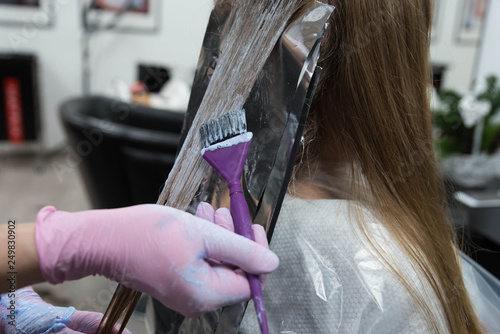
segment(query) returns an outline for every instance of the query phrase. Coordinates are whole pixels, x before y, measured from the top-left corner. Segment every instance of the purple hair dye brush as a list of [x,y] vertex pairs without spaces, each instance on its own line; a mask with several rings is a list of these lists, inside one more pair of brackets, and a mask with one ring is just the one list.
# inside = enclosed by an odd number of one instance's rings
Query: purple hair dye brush
[[[247,132],[246,118],[244,110],[237,110],[229,113],[221,117],[212,120],[202,125],[200,129],[201,136],[205,148],[200,152],[203,157],[224,179],[228,184],[230,195],[230,209],[234,224],[236,233],[250,239],[254,240],[251,220],[248,207],[243,192],[240,181],[243,170],[253,135],[251,132]],[[269,333],[265,308],[263,298],[261,283],[258,276],[247,273],[251,291],[260,327],[263,334]]]

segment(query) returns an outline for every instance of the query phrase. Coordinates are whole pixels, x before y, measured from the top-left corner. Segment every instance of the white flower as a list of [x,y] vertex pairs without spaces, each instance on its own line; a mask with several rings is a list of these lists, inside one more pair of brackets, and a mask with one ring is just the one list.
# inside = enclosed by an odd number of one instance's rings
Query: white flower
[[472,94],[464,95],[459,104],[459,111],[462,117],[465,126],[468,128],[475,126],[478,122],[489,114],[491,110],[491,104],[489,101],[479,100]]
[[476,79],[474,83],[474,90],[473,88],[475,95],[484,93],[487,89],[488,88],[488,84],[487,77],[483,76],[481,77]]

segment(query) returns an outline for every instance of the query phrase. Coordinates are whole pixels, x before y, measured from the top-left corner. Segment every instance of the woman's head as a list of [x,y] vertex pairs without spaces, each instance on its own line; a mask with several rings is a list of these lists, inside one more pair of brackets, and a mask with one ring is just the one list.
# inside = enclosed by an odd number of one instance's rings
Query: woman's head
[[[429,31],[431,20],[432,7],[430,0],[329,0],[336,7],[325,37],[319,64],[324,68],[317,93],[311,108],[309,127],[317,130],[309,132],[315,135],[317,140],[310,142],[309,151],[315,156],[319,156],[324,159],[333,155],[344,160],[366,160],[363,152],[378,147],[399,149],[403,156],[409,151],[404,145],[408,142],[407,138],[418,139],[418,145],[430,145],[430,119],[426,88],[430,79],[430,69],[428,62]],[[385,153],[378,151],[368,155],[372,158]]]
[[[427,94],[431,76],[428,59],[429,49],[429,32],[432,19],[433,1],[426,0],[329,0],[336,7],[325,37],[319,64],[324,68],[318,89],[312,104],[305,134],[304,146],[298,160],[296,183],[311,182],[324,188],[326,179],[334,180],[330,194],[365,201],[383,221],[393,238],[405,250],[412,265],[429,283],[443,307],[449,330],[453,333],[474,333],[481,330],[473,311],[464,286],[453,241],[454,237],[447,219],[444,187],[435,162],[432,144],[430,107]],[[410,285],[405,283],[412,294],[423,308],[429,318],[433,317],[423,298]],[[339,178],[347,182],[338,182]]]

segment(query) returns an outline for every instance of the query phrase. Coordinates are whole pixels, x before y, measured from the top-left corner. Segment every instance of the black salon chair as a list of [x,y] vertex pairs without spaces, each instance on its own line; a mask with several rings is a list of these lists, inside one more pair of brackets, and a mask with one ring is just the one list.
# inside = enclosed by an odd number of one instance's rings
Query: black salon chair
[[145,203],[155,203],[169,172],[173,166],[185,114],[180,112],[161,110],[126,103],[108,98],[96,96],[76,98],[61,104],[60,113],[69,141],[69,145],[81,158],[79,166],[92,203],[95,208],[112,208]]

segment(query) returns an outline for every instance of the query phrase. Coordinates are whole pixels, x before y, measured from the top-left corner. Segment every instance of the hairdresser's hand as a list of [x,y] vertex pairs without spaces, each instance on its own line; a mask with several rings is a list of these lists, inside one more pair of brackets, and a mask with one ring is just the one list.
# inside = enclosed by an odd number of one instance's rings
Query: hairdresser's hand
[[[234,233],[235,229],[234,227],[234,223],[229,210],[226,208],[220,208],[215,211],[213,207],[209,203],[201,202],[197,208],[196,212],[196,216],[202,218],[215,224]],[[255,243],[256,242],[261,245],[267,249],[269,249],[269,246],[266,233],[264,229],[261,225],[255,224],[251,226],[254,234]],[[261,274],[260,278],[263,288],[267,279],[267,274]]]
[[[95,333],[102,318],[102,313],[86,312],[77,311],[72,307],[68,308],[56,307],[43,301],[38,294],[33,291],[30,287],[16,290],[14,294],[5,294],[0,296],[0,317],[1,328],[0,333],[10,334],[21,333],[56,333],[60,334]],[[13,307],[11,301],[16,301]],[[126,329],[124,333],[131,334]]]
[[121,283],[127,287],[144,292],[158,299],[168,307],[188,316],[195,316],[224,305],[236,303],[250,298],[250,288],[245,275],[231,267],[216,265],[207,259],[213,259],[238,267],[247,272],[258,274],[267,273],[276,269],[279,261],[275,254],[259,244],[230,232],[223,228],[187,213],[168,207],[156,205],[141,205],[127,208],[70,213],[57,211],[52,207],[43,208],[38,214],[35,233],[42,274],[47,281],[54,283],[80,278],[88,275],[99,274]]

